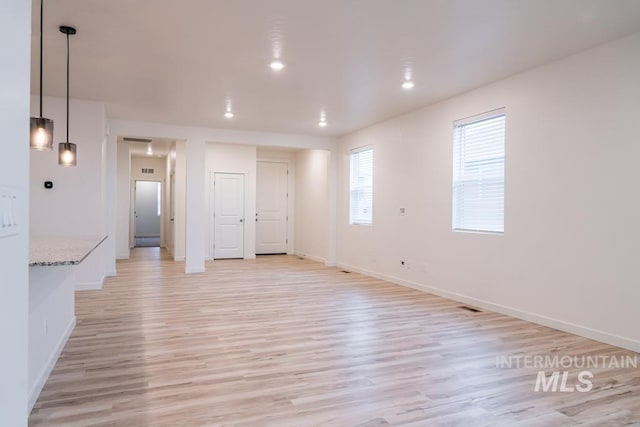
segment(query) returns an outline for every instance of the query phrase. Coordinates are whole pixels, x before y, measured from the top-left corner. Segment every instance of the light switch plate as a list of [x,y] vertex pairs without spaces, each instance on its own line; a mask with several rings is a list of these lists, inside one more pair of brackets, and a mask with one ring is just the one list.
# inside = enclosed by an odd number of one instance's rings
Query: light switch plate
[[16,189],[4,186],[0,186],[0,238],[18,234],[20,225],[18,219],[18,195]]

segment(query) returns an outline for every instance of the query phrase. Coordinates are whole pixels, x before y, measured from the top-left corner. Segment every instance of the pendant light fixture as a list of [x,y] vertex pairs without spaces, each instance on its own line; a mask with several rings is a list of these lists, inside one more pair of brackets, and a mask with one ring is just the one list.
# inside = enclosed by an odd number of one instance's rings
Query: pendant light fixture
[[39,117],[30,117],[30,148],[37,151],[52,150],[53,148],[53,129],[54,125],[53,120],[43,117],[43,0],[41,0],[40,15],[40,73],[39,82],[40,86],[39,99]]
[[76,34],[76,29],[68,26],[60,26],[59,29],[61,33],[66,34],[67,42],[67,82],[66,105],[66,142],[59,143],[59,157],[58,164],[64,166],[76,166],[77,162],[77,149],[76,144],[69,142],[69,88],[70,84],[69,71],[70,67],[69,62],[69,36]]

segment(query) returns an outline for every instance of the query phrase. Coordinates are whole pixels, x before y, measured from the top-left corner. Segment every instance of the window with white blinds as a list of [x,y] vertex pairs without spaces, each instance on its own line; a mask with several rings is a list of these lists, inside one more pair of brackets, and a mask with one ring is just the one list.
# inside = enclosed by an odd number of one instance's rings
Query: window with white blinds
[[474,231],[500,233],[504,233],[504,173],[505,151],[505,110],[501,109],[454,122],[453,187],[453,229],[461,231]]
[[372,224],[372,207],[373,185],[373,148],[370,146],[359,148],[351,151],[350,160],[350,213],[349,220],[350,224],[359,224],[368,225]]

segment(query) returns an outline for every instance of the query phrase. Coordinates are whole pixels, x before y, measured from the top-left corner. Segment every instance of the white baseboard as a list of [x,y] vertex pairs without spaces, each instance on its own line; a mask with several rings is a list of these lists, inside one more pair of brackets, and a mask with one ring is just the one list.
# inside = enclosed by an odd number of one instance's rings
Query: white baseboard
[[204,267],[200,268],[185,268],[185,273],[188,274],[192,274],[203,273],[206,271]]
[[76,324],[76,317],[74,316],[58,342],[53,353],[52,353],[44,367],[38,376],[32,388],[29,393],[28,412],[30,413],[38,398],[52,371],[55,366],[58,359]]
[[295,251],[297,252],[294,252],[295,255],[303,258],[322,263],[325,263],[325,258],[319,257],[314,255],[308,254],[301,252]]
[[185,261],[185,257],[183,256],[177,257],[179,256],[175,256],[173,259],[174,261],[179,262]]
[[583,326],[506,306],[444,290],[434,287],[410,281],[345,264],[338,263],[337,266],[346,270],[377,278],[389,282],[439,296],[445,298],[474,306],[541,325],[615,346],[640,353],[640,341],[635,340]]
[[100,280],[95,282],[81,283],[76,284],[75,289],[76,291],[93,290],[97,290],[102,289],[106,276],[105,276]]
[[106,277],[116,277],[117,275],[117,271],[115,270],[111,270],[113,271],[107,271],[105,274]]

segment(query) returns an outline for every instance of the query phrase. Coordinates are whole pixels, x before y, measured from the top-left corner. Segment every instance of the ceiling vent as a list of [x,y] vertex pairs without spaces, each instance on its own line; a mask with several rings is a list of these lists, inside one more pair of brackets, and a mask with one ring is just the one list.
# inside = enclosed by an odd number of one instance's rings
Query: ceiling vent
[[147,143],[151,143],[152,141],[152,139],[139,138],[123,137],[123,141],[128,142],[134,142]]

